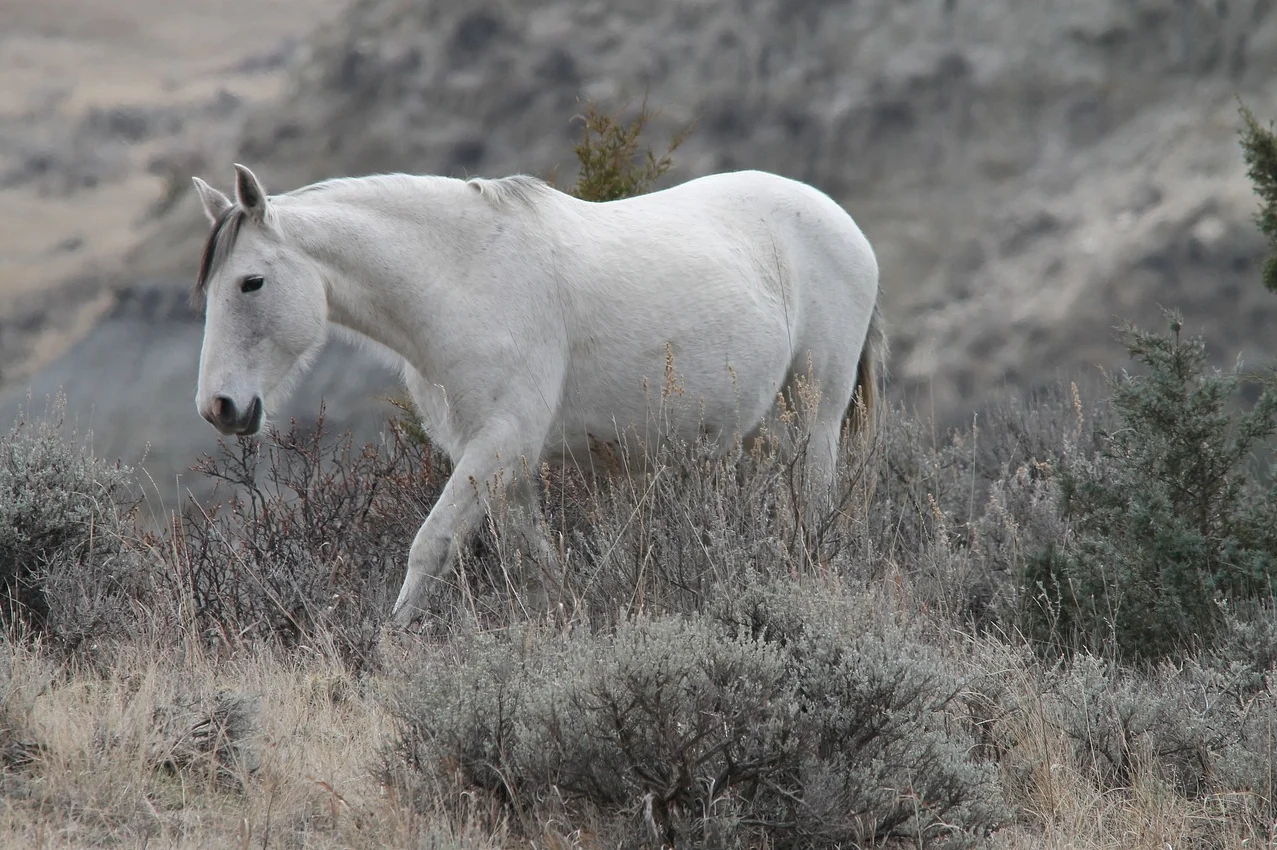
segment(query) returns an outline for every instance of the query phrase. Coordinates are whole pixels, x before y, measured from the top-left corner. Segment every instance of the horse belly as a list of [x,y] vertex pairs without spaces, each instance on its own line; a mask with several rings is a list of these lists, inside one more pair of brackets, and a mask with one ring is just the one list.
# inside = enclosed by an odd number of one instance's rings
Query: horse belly
[[784,324],[746,310],[691,312],[661,328],[667,332],[643,342],[617,337],[600,344],[575,347],[567,376],[559,421],[546,449],[556,442],[576,454],[610,452],[618,445],[673,429],[684,439],[702,435],[728,440],[752,432],[772,405],[790,367]]

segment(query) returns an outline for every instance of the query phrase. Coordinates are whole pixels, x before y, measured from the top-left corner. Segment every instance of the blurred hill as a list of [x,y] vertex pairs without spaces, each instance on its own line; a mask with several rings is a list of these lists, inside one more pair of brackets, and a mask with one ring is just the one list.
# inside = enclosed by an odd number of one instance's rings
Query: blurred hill
[[[214,102],[186,130],[204,140],[199,157],[168,159],[170,196],[151,210],[139,242],[118,264],[46,293],[0,323],[0,416],[9,419],[29,388],[37,398],[64,385],[73,409],[94,426],[100,452],[132,461],[149,442],[148,470],[164,481],[216,441],[193,407],[201,324],[185,302],[207,226],[188,186],[190,170],[226,190],[234,159],[250,164],[274,192],[325,177],[393,170],[496,176],[518,171],[571,182],[578,97],[614,107],[643,97],[660,110],[653,143],[695,120],[667,183],[727,168],[762,168],[808,181],[830,193],[860,222],[879,254],[892,341],[892,394],[955,423],[996,392],[1029,392],[1062,376],[1090,375],[1123,362],[1111,330],[1122,318],[1156,325],[1163,305],[1183,308],[1190,331],[1204,333],[1218,362],[1266,362],[1277,325],[1277,302],[1257,282],[1263,244],[1249,217],[1256,208],[1236,140],[1238,93],[1264,118],[1277,116],[1277,12],[1267,0],[1085,0],[1043,7],[1009,0],[676,0],[473,0],[359,0],[284,55],[279,95],[244,104],[234,122],[213,118]],[[323,394],[333,423],[370,429],[384,417],[392,375],[362,355],[335,343],[285,413],[308,415]],[[98,305],[58,356],[34,369],[22,366],[61,300]]]

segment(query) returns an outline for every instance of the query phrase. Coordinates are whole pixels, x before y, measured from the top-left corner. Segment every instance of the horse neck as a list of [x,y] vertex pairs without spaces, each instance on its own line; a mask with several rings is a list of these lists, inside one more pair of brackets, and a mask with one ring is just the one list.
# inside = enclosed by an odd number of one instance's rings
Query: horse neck
[[300,196],[278,209],[281,225],[290,241],[324,268],[329,320],[389,348],[421,369],[427,354],[422,347],[433,335],[429,323],[441,299],[449,297],[448,284],[461,277],[460,264],[473,255],[487,228],[466,191],[457,191],[446,182],[429,180],[409,195],[377,197],[368,192],[343,192],[337,188],[318,191],[312,197]]

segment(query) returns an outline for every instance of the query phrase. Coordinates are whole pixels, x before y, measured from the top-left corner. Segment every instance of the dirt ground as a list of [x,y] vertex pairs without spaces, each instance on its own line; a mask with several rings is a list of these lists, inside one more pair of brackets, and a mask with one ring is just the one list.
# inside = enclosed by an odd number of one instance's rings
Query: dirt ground
[[342,0],[220,0],[131,0],[119,3],[81,0],[0,0],[0,207],[0,316],[14,307],[16,300],[81,272],[109,265],[136,241],[145,212],[163,196],[166,177],[155,161],[201,144],[201,133],[218,133],[218,116],[235,121],[236,107],[269,98],[280,90],[289,56],[311,28],[340,10]]

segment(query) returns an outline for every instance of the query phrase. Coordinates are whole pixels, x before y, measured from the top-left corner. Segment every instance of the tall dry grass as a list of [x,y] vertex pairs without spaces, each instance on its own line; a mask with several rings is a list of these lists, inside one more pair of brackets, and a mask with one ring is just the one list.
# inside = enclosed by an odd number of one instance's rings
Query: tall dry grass
[[[41,647],[5,646],[4,733],[29,742],[19,759],[8,753],[0,779],[0,846],[18,848],[148,847],[502,847],[500,832],[428,817],[402,804],[376,777],[378,752],[392,724],[377,679],[361,678],[335,659],[316,652],[287,654],[265,649],[217,659],[186,646],[164,644],[143,638],[117,645],[91,669],[57,664]],[[217,712],[230,705],[232,717]]]

